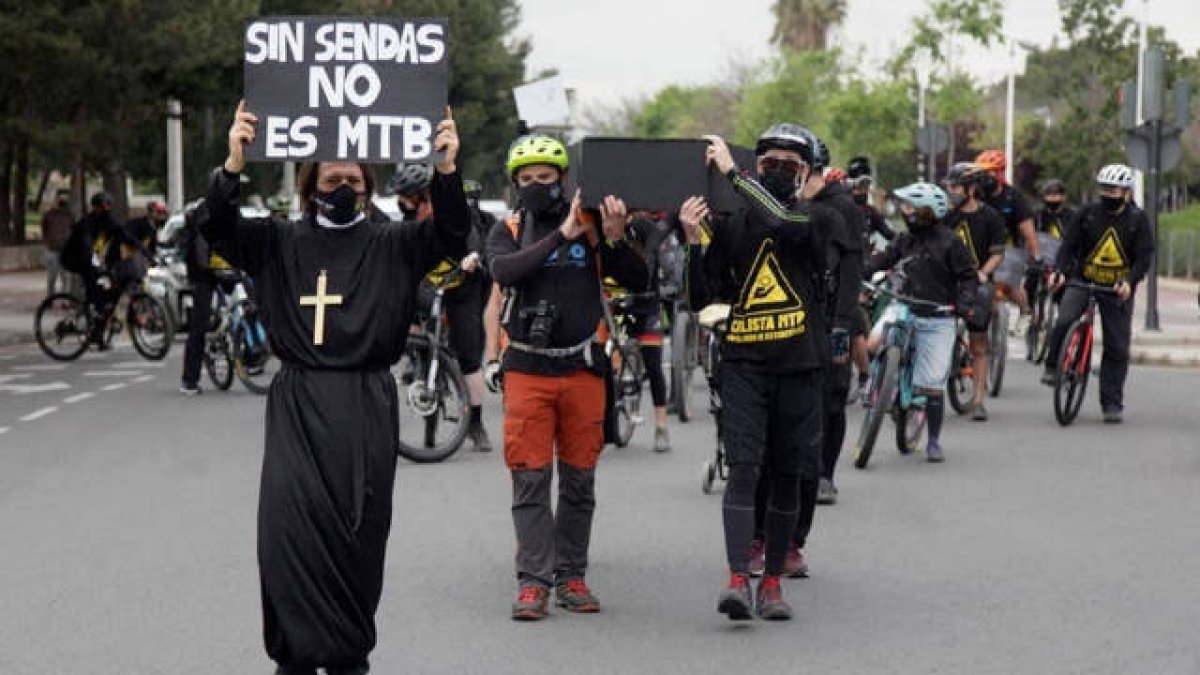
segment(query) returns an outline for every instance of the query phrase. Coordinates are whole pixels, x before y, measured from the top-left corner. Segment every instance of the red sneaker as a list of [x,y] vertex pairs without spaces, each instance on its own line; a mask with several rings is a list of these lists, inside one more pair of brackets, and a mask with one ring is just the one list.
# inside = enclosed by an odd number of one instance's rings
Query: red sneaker
[[719,595],[718,612],[727,615],[730,620],[739,621],[749,620],[753,618],[753,600],[748,576],[743,574],[732,573],[729,584]]
[[517,598],[512,607],[512,619],[518,621],[537,621],[547,617],[549,592],[546,588],[536,585],[527,585],[520,588]]
[[790,620],[793,614],[791,606],[784,602],[780,577],[767,575],[763,577],[759,585],[757,593],[757,614],[765,620],[778,621]]
[[791,578],[809,578],[809,568],[803,550],[793,545],[789,548],[785,563],[785,575]]
[[600,611],[600,606],[598,600],[592,593],[582,578],[576,578],[567,580],[555,586],[556,605],[575,613],[596,613]]

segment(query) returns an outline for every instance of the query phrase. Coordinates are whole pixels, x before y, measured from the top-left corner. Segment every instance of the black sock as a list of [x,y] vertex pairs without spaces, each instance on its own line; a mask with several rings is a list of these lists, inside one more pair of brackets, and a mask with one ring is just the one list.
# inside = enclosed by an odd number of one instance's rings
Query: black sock
[[927,419],[929,438],[933,440],[939,439],[944,417],[944,402],[942,396],[928,396],[926,406]]
[[869,377],[869,373],[861,370],[858,374],[858,383],[860,386],[865,385]]
[[482,426],[482,405],[472,405],[470,411],[470,426],[473,428],[477,428]]

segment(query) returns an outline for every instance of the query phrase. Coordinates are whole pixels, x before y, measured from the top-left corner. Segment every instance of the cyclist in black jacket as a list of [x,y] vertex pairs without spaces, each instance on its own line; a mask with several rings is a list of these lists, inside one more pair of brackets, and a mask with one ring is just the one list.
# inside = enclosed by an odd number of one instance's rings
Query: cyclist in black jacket
[[[905,295],[940,305],[954,305],[959,313],[969,317],[973,306],[977,276],[970,255],[962,241],[941,224],[940,220],[948,211],[948,198],[941,188],[928,183],[917,183],[895,191],[909,231],[899,236],[891,249],[872,258],[866,274],[903,267],[905,282],[900,291]],[[930,315],[929,308],[918,305],[911,308],[916,318],[916,353],[913,376],[913,385],[927,396],[926,408],[929,438],[926,458],[931,462],[943,462],[945,457],[939,441],[944,415],[943,393],[948,376],[956,330],[954,318]],[[876,328],[887,324],[889,311],[885,311]],[[872,342],[877,342],[878,333],[873,333]]]
[[[1052,288],[1059,289],[1067,279],[1114,287],[1115,295],[1096,294],[1102,322],[1104,348],[1100,373],[1100,400],[1105,423],[1121,423],[1124,406],[1124,386],[1127,375],[1133,311],[1132,297],[1137,286],[1149,271],[1155,249],[1153,232],[1145,213],[1128,201],[1133,181],[1133,170],[1119,163],[1103,167],[1097,175],[1101,202],[1086,206],[1080,212],[1073,226],[1069,227],[1055,263],[1055,274],[1051,283]],[[1042,383],[1055,385],[1058,353],[1068,329],[1082,314],[1088,302],[1088,292],[1084,289],[1068,287],[1063,296],[1057,323],[1051,336]]]
[[701,252],[701,222],[708,217],[709,209],[703,198],[688,199],[679,213],[689,243],[688,284],[692,308],[722,300],[732,306],[721,352],[721,396],[725,420],[722,426],[730,477],[723,501],[723,517],[730,581],[719,597],[718,610],[733,620],[751,619],[753,611],[748,574],[754,526],[755,489],[764,464],[772,478],[765,524],[766,552],[765,574],[757,592],[757,613],[765,619],[788,620],[793,612],[783,598],[780,580],[797,523],[801,480],[815,481],[820,474],[821,448],[822,371],[829,359],[821,294],[816,290],[825,269],[825,246],[820,233],[825,229],[795,194],[810,173],[813,156],[809,136],[798,125],[777,124],[764,133],[756,145],[758,181],[740,174],[724,140],[709,135],[708,162],[729,180],[742,202],[732,214],[715,220],[708,249]]

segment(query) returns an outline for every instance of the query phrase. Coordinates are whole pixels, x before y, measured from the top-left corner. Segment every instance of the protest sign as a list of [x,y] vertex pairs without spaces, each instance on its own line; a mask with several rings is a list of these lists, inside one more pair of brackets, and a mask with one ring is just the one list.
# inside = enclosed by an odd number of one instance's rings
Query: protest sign
[[445,117],[448,83],[448,39],[445,19],[409,19],[390,17],[340,17],[302,16],[254,18],[246,23],[244,77],[246,108],[258,117],[257,135],[245,154],[250,161],[356,161],[378,163],[431,160],[437,124]]
[[514,88],[513,92],[519,118],[525,122],[529,128],[562,128],[570,125],[570,108],[563,77],[556,76],[533,82]]
[[588,137],[581,142],[581,170],[578,177],[584,206],[598,206],[607,194],[622,198],[630,208],[674,211],[690,196],[707,194],[707,184],[705,160],[706,140],[609,138]]

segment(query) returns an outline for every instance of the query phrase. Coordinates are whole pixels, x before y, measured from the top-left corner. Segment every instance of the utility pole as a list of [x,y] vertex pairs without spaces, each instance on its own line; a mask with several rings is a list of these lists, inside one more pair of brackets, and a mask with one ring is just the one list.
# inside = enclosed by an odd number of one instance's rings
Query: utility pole
[[168,178],[167,201],[169,210],[176,213],[182,211],[184,204],[183,142],[182,129],[182,105],[178,99],[172,98],[167,101],[167,130]]

